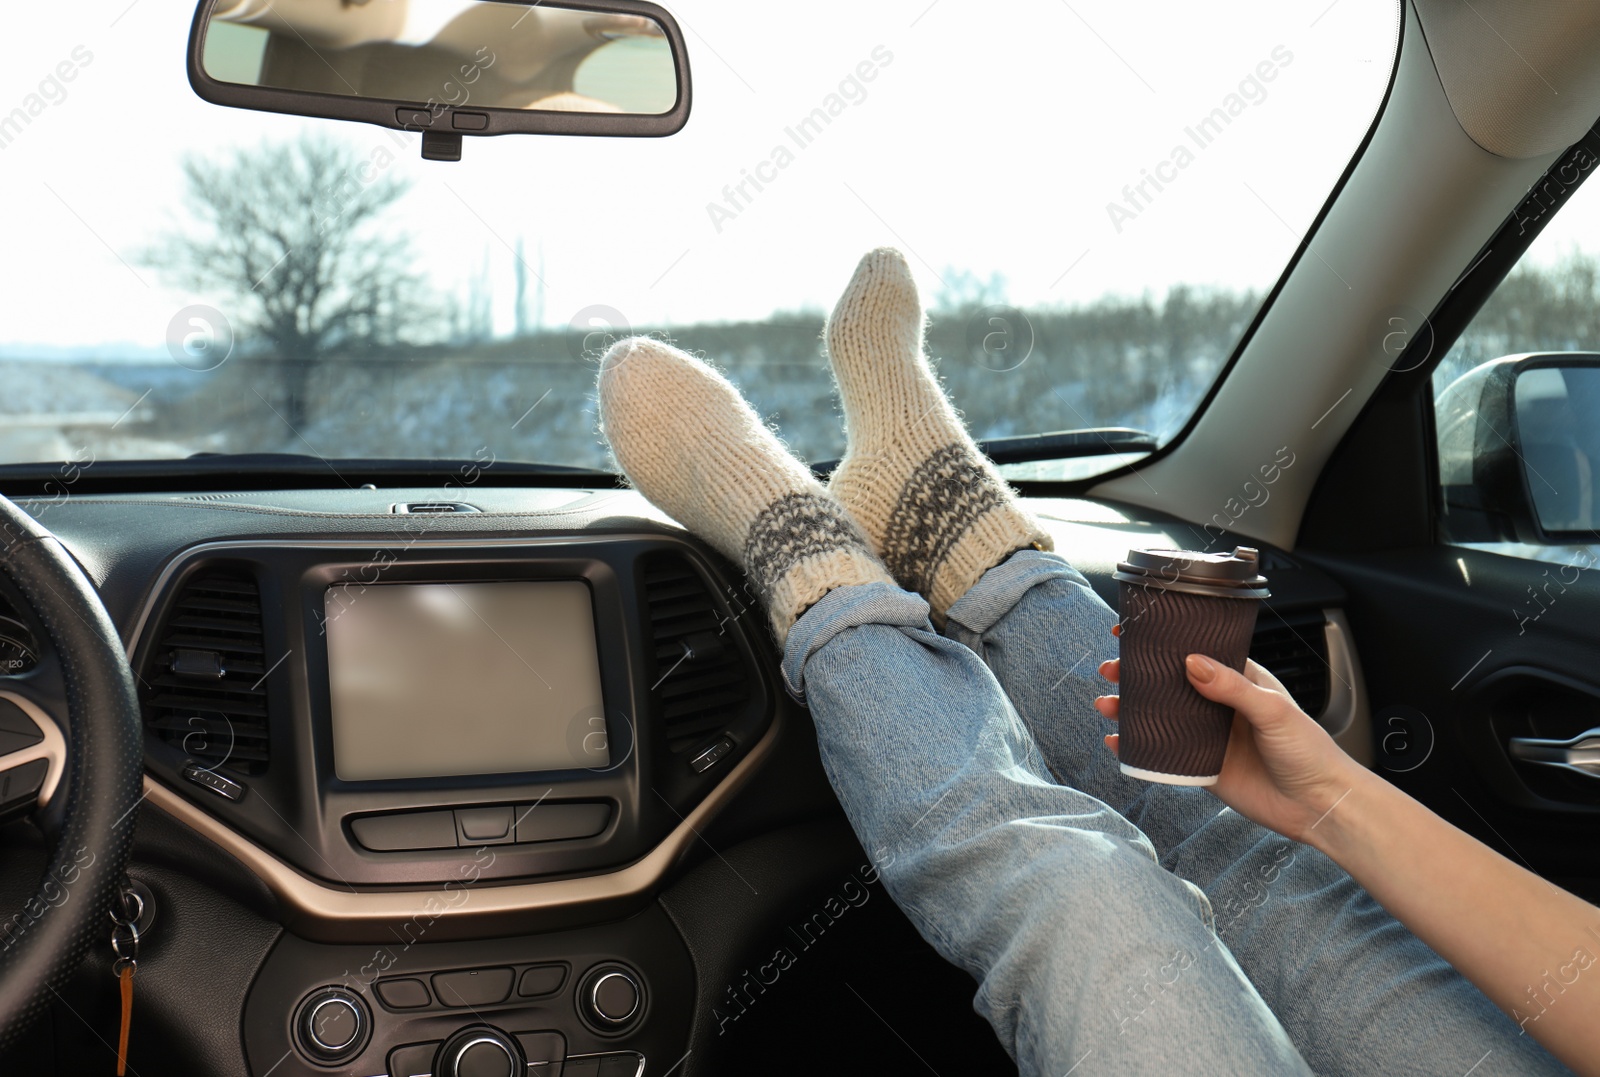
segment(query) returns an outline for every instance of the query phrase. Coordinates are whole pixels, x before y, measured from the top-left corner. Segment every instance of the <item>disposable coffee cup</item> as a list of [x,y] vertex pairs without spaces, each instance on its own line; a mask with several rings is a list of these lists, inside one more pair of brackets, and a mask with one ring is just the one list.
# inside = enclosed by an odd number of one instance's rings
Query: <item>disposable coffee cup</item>
[[1119,755],[1122,773],[1156,783],[1205,786],[1216,783],[1229,742],[1233,710],[1200,695],[1187,680],[1186,657],[1197,652],[1240,672],[1245,666],[1261,598],[1269,597],[1266,579],[1260,575],[1258,550],[1239,546],[1231,554],[1165,550],[1132,550],[1113,575],[1120,584],[1120,658]]

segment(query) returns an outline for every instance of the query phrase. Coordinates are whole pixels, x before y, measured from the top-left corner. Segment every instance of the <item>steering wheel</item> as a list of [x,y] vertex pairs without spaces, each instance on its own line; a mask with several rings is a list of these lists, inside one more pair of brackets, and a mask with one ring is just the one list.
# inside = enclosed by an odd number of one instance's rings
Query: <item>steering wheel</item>
[[[37,722],[45,740],[64,748],[64,762],[48,764],[59,778],[55,795],[66,797],[50,862],[32,897],[18,910],[0,910],[0,1054],[15,1042],[81,962],[92,944],[109,939],[111,923],[107,915],[129,859],[142,775],[142,744],[138,702],[132,672],[117,632],[92,586],[56,537],[7,499],[0,495],[0,572],[15,587],[57,658],[65,688],[67,730],[63,736],[48,718]],[[36,778],[44,742],[38,741],[18,749],[15,735],[0,744],[0,791],[24,772]],[[34,805],[43,798],[32,793],[32,777],[27,782]]]

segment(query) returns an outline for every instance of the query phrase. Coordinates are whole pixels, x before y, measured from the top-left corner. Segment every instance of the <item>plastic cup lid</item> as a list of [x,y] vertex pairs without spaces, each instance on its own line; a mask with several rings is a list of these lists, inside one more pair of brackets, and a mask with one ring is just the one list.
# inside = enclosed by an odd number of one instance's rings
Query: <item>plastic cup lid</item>
[[1254,548],[1240,546],[1231,553],[1213,553],[1161,549],[1131,550],[1126,560],[1118,564],[1113,579],[1160,589],[1170,589],[1224,597],[1265,598],[1270,596],[1266,578],[1259,573],[1259,552]]

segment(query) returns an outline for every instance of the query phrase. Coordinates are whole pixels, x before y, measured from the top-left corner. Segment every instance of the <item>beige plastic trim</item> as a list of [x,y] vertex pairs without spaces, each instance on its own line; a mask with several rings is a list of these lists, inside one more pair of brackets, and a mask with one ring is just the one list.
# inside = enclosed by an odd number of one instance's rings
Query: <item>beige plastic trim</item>
[[55,793],[63,771],[66,755],[66,743],[58,725],[31,700],[8,691],[0,691],[0,697],[21,709],[41,730],[43,738],[40,742],[15,752],[0,756],[0,769],[7,770],[41,758],[48,759],[46,776],[41,788],[37,803],[39,807],[45,806]]
[[1340,609],[1325,610],[1325,635],[1329,665],[1332,672],[1328,704],[1317,718],[1344,751],[1370,770],[1374,763],[1370,709],[1363,673],[1346,617]]
[[[304,874],[148,774],[144,779],[145,800],[233,856],[264,883],[279,903],[280,918],[286,927],[313,941],[397,944],[536,932],[617,918],[643,906],[712,820],[769,757],[782,728],[782,709],[776,707],[767,730],[750,750],[666,838],[641,859],[619,870],[589,876],[518,883],[454,881],[423,889],[335,886]],[[309,547],[372,550],[375,542],[368,539],[230,540],[185,548],[163,568],[148,594],[126,644],[130,660],[152,619],[156,602],[171,577],[195,557],[222,551],[264,547]],[[407,541],[409,550],[496,546],[541,547],[571,544],[571,535],[509,538],[478,538],[465,536]],[[625,541],[638,535],[606,534],[584,540],[596,542]],[[485,855],[493,855],[494,846],[484,846]]]
[[1562,150],[1580,139],[1600,112],[1600,4],[1587,0],[1413,0],[1448,99],[1463,129],[1482,147],[1503,157],[1522,158]]
[[[1230,530],[1292,551],[1306,503],[1331,453],[1387,372],[1391,358],[1384,350],[1399,317],[1413,334],[1556,156],[1552,153],[1517,161],[1489,153],[1467,136],[1451,109],[1412,10],[1405,4],[1406,28],[1389,101],[1371,141],[1257,330],[1194,428],[1170,454],[1137,471],[1096,485],[1090,495],[1155,509],[1202,526],[1219,520]],[[1276,481],[1262,489],[1263,468],[1275,467]],[[1284,468],[1278,454],[1286,449],[1295,459]]]
[[765,735],[694,810],[645,857],[617,871],[585,877],[507,884],[463,880],[425,889],[338,888],[305,875],[147,774],[144,783],[146,801],[236,858],[268,887],[279,903],[283,925],[309,940],[335,943],[372,942],[389,944],[532,933],[614,919],[642,907],[696,840],[705,841],[700,832],[766,760],[780,731],[777,715]]

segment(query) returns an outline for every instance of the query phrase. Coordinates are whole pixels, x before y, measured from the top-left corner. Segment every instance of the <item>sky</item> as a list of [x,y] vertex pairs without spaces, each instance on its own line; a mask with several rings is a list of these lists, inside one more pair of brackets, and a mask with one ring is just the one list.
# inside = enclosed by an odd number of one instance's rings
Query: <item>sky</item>
[[[179,163],[185,154],[222,155],[319,126],[415,184],[394,218],[416,232],[424,267],[441,289],[455,289],[490,261],[497,331],[509,332],[515,244],[545,280],[545,325],[557,326],[598,305],[633,327],[764,317],[776,310],[827,309],[864,251],[888,243],[904,249],[930,301],[964,272],[1005,279],[1005,301],[1021,306],[1084,303],[1109,293],[1159,295],[1175,283],[1265,289],[1276,279],[1372,120],[1391,67],[1399,7],[1391,0],[1230,3],[1019,0],[1002,6],[973,0],[821,0],[801,6],[689,0],[667,5],[685,30],[694,84],[694,109],[683,132],[661,140],[520,136],[468,141],[460,164],[422,162],[416,137],[362,125],[230,110],[200,102],[186,83],[185,48],[192,7],[169,0],[81,0],[15,6],[0,42],[0,117],[21,106],[60,68],[74,77],[45,87],[49,102],[0,152],[6,252],[0,271],[0,350],[18,356],[31,345],[86,346],[108,355],[162,347],[173,314],[195,301],[224,306],[223,297],[177,289],[138,253],[186,213]],[[789,134],[814,108],[839,112],[814,138]],[[1197,126],[1214,108],[1237,113],[1208,133]]]

